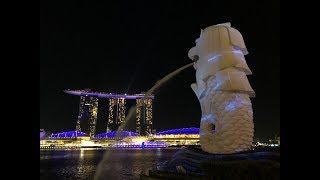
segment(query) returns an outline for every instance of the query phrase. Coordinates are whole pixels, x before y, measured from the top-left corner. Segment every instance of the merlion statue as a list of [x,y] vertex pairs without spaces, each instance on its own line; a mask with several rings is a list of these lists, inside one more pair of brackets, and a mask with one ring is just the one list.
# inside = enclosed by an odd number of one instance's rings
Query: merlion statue
[[249,150],[252,145],[254,130],[252,105],[249,97],[255,97],[255,92],[251,87],[246,76],[252,74],[246,63],[244,56],[248,54],[243,38],[239,31],[231,27],[231,23],[225,23],[208,27],[201,31],[200,37],[196,41],[196,46],[190,49],[188,54],[189,58],[195,61],[194,67],[196,70],[196,83],[190,85],[200,102],[202,114],[200,128],[200,142],[202,150],[210,153],[225,154]]

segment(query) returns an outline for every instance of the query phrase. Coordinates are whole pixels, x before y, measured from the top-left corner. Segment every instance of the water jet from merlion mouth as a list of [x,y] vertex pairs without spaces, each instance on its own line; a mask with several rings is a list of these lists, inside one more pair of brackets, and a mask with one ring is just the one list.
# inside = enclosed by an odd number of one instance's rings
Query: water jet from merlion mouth
[[[141,101],[142,102],[147,98],[156,90],[160,87],[166,82],[185,69],[193,65],[196,62],[192,62],[170,73],[160,80],[156,82],[154,86],[149,90],[147,91]],[[109,158],[111,154],[111,151],[106,151],[103,157],[98,166],[95,174],[94,179],[95,180],[103,179],[103,173],[102,173],[105,168],[106,163]],[[132,117],[135,113],[135,111],[136,105],[132,107],[131,107],[123,123],[118,127],[117,132],[115,138],[118,137],[119,137],[121,131],[120,130],[124,129],[127,123]]]

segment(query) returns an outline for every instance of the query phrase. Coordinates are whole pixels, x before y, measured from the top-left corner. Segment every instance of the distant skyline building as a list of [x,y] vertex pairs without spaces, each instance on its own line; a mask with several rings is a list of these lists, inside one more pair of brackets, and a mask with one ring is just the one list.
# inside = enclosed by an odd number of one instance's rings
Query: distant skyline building
[[141,135],[145,135],[152,134],[153,113],[152,102],[153,104],[152,99],[145,99],[143,103],[142,100],[143,99],[136,99],[136,133],[140,134]]
[[117,130],[120,125],[124,122],[126,115],[126,99],[124,98],[109,98],[109,111],[107,128],[106,133],[111,132]]
[[108,115],[106,132],[108,133],[117,130],[122,123],[124,123],[126,116],[126,105],[127,99],[136,99],[136,121],[135,126],[136,132],[140,135],[147,135],[152,134],[153,114],[153,109],[152,105],[154,97],[154,95],[151,95],[144,99],[144,102],[141,101],[145,94],[136,94],[132,95],[122,94],[117,94],[101,92],[94,92],[89,89],[83,90],[65,90],[64,92],[69,94],[76,95],[80,96],[79,112],[76,124],[76,131],[80,131],[84,132],[90,136],[90,137],[94,137],[96,128],[98,109],[98,102],[99,98],[108,98],[109,100]]
[[79,113],[76,125],[76,131],[82,131],[89,135],[91,137],[93,137],[95,134],[97,118],[98,110],[98,98],[96,97],[84,96],[80,96],[79,111]]

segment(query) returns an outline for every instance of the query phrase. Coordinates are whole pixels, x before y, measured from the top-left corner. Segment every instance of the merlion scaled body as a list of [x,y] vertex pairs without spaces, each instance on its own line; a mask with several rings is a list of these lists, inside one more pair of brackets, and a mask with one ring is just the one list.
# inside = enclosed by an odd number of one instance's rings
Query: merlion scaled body
[[201,35],[196,41],[196,46],[190,49],[188,56],[193,60],[197,60],[194,65],[196,72],[196,83],[191,84],[191,87],[197,96],[200,102],[202,114],[200,128],[200,142],[202,150],[210,153],[225,154],[249,150],[252,144],[254,131],[252,105],[249,97],[255,97],[255,93],[249,83],[246,75],[250,75],[251,71],[247,65],[245,60],[244,55],[248,54],[243,38],[239,31],[231,27],[231,23],[225,23],[208,27],[201,31]]

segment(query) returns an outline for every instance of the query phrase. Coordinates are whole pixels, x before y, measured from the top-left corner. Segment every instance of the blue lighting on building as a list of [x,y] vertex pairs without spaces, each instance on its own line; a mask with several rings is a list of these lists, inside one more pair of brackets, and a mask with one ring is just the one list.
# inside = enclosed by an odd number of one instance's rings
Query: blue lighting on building
[[191,127],[192,128],[187,128],[175,129],[164,131],[156,133],[156,135],[162,135],[177,134],[199,134],[200,129],[199,128]]
[[88,136],[85,133],[77,131],[68,131],[70,132],[65,132],[52,134],[49,138],[49,139],[62,138],[72,138],[81,137]]
[[45,132],[40,132],[40,140],[45,134]]
[[112,132],[104,133],[96,135],[95,137],[98,138],[113,138],[117,137],[122,138],[130,136],[138,136],[138,133],[127,131],[114,131]]
[[[191,127],[189,128],[185,128],[175,129],[163,131],[157,133],[154,135],[177,135],[181,134],[192,135],[194,134],[195,135],[200,133],[200,128]],[[212,132],[217,132],[214,130],[212,130]]]
[[150,148],[164,148],[168,147],[168,144],[165,142],[144,142],[140,143],[121,143],[113,145],[112,147],[117,148],[143,148],[141,149]]

